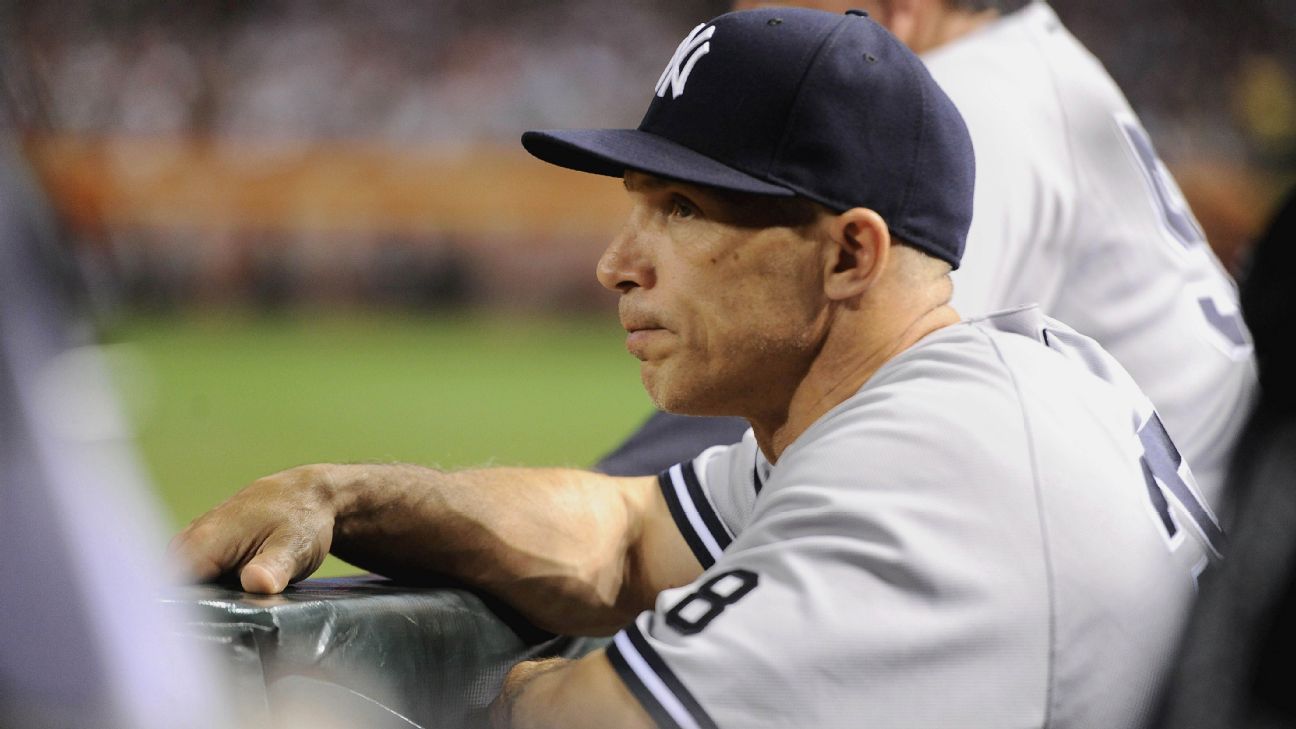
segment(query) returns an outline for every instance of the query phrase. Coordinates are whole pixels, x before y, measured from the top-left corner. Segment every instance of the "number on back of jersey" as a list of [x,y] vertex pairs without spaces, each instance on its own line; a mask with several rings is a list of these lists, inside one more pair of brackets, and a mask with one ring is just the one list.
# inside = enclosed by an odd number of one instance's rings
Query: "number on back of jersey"
[[[1211,259],[1197,262],[1205,270],[1220,268],[1214,260],[1204,233],[1177,184],[1156,152],[1147,133],[1132,115],[1122,113],[1115,116],[1115,121],[1143,175],[1152,201],[1159,212],[1166,239],[1175,255]],[[1237,358],[1248,356],[1251,350],[1251,343],[1244,327],[1235,292],[1220,269],[1208,277],[1194,282],[1186,293],[1195,300],[1214,343],[1230,357]]]

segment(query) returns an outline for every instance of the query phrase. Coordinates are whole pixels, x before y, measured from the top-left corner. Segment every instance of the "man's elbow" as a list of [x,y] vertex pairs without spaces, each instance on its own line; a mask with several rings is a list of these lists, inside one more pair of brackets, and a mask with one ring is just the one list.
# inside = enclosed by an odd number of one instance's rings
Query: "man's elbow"
[[524,611],[535,626],[550,632],[569,635],[602,636],[611,635],[631,621],[645,608],[638,596],[630,594],[620,588],[620,584],[609,584],[606,580],[601,583],[591,576],[574,576],[524,578],[511,585],[509,590],[517,599],[509,601],[519,605],[530,605],[531,609]]

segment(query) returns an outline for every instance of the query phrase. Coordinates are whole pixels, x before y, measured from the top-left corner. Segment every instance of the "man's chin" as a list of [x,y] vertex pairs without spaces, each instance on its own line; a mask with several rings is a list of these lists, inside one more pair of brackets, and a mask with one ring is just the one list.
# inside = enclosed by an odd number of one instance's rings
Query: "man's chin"
[[699,416],[709,416],[732,415],[716,404],[711,402],[706,389],[691,388],[675,379],[667,376],[661,368],[646,362],[641,365],[641,379],[646,391],[657,410],[680,415]]
[[648,395],[657,409],[667,412],[679,414],[690,414],[686,397],[681,397],[677,387],[671,387],[671,378],[667,376],[660,364],[652,361],[643,361],[640,368],[641,372],[641,381]]
[[641,383],[653,404],[660,410],[665,410],[658,380],[658,369],[656,365],[649,361],[641,361],[640,366]]

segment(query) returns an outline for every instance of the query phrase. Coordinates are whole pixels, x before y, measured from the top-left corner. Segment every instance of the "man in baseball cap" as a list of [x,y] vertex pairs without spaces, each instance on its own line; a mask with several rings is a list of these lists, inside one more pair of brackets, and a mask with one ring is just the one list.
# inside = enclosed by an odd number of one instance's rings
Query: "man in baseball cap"
[[[968,254],[953,277],[952,307],[967,318],[1030,302],[1096,340],[1124,366],[1151,399],[1194,472],[1209,503],[1227,512],[1226,471],[1249,411],[1257,383],[1253,351],[1233,286],[1148,135],[1114,81],[1043,0],[735,0],[734,7],[796,5],[838,12],[861,6],[919,56],[964,117],[978,157],[973,223],[968,231]],[[692,418],[657,411],[625,441],[598,462],[598,469],[617,475],[649,475],[715,445],[736,442],[748,425],[740,418]]]
[[529,132],[523,142],[534,155],[569,168],[623,177],[632,205],[628,220],[599,261],[598,278],[620,296],[620,315],[646,387],[660,407],[684,413],[740,415],[752,425],[741,443],[712,449],[655,477],[626,478],[562,469],[490,469],[453,473],[406,465],[312,465],[264,477],[189,526],[173,546],[204,579],[237,571],[245,590],[274,593],[311,572],[328,552],[385,575],[446,573],[501,597],[541,627],[564,633],[615,635],[611,643],[579,660],[528,661],[513,668],[492,711],[497,727],[1135,726],[1155,691],[1193,589],[1193,571],[1213,555],[1220,535],[1151,406],[1116,363],[1089,340],[1027,308],[964,323],[947,303],[971,213],[972,152],[961,119],[912,53],[864,15],[783,9],[732,13],[696,27],[674,52],[639,129]]

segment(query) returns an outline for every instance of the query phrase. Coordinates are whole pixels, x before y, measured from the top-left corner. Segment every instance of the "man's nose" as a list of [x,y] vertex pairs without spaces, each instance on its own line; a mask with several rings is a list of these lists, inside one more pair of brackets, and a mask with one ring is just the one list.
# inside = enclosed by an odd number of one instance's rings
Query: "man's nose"
[[621,231],[610,243],[598,262],[596,273],[599,282],[607,289],[624,293],[639,287],[651,287],[654,282],[654,271],[641,237],[632,221],[626,224]]

